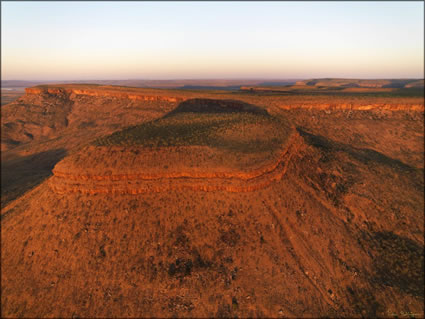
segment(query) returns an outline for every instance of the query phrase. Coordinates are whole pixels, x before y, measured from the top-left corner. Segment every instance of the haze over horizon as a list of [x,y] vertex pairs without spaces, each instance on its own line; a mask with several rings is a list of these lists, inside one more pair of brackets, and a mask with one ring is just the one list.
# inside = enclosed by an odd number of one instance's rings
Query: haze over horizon
[[379,79],[384,78],[424,78],[424,2],[418,2],[300,2],[269,2],[265,3],[241,2],[224,3],[220,2],[84,2],[2,2],[2,27],[1,36],[2,80],[64,81],[81,80],[112,80],[146,79],[153,80],[191,79],[296,79],[334,77]]

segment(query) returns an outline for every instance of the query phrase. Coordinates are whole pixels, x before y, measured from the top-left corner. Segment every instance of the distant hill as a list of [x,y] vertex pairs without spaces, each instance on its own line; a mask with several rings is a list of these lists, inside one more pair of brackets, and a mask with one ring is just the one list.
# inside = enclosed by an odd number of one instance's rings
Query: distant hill
[[76,80],[60,81],[56,80],[38,81],[14,80],[2,80],[1,83],[2,88],[15,87],[29,87],[44,84],[57,84],[88,83],[104,85],[115,85],[132,87],[151,88],[171,88],[194,89],[212,89],[217,88],[227,90],[237,90],[240,86],[270,87],[278,87],[296,85],[296,86],[319,87],[359,88],[417,88],[424,87],[424,79],[382,79],[373,80],[361,79],[350,79],[324,78],[322,79],[309,79],[303,80],[289,79],[275,80],[253,79],[230,80],[222,79],[197,79],[165,80],[145,80],[141,79],[129,80]]
[[191,79],[169,80],[151,80],[135,79],[133,80],[76,80],[60,81],[56,80],[38,81],[10,80],[2,80],[0,85],[4,88],[11,87],[29,87],[42,84],[55,84],[88,83],[106,85],[114,85],[135,87],[148,88],[173,88],[196,89],[212,89],[217,88],[229,90],[235,89],[236,91],[240,86],[253,85],[268,85],[272,86],[281,85],[291,85],[295,83],[295,79],[272,80],[256,79],[242,79],[238,80],[216,79]]
[[29,87],[37,85],[44,83],[40,81],[30,81],[12,80],[2,80],[1,82],[1,86],[2,88],[15,87]]
[[378,79],[374,80],[358,79],[349,79],[327,78],[321,79],[311,79],[299,81],[296,82],[296,85],[300,85],[320,87],[338,87],[355,88],[355,87],[362,88],[399,88],[420,87],[424,87],[424,80],[412,79]]

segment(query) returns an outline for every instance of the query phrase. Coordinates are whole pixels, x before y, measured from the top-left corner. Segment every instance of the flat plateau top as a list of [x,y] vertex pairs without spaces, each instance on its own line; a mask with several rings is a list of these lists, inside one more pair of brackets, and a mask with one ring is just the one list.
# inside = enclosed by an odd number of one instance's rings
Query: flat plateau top
[[[291,127],[284,121],[271,116],[263,109],[243,103],[237,102],[230,113],[227,107],[222,108],[228,111],[219,112],[220,106],[212,113],[195,111],[197,101],[181,105],[182,110],[177,110],[162,118],[153,121],[130,127],[97,140],[91,145],[79,152],[67,157],[56,165],[55,172],[80,175],[110,175],[150,173],[155,174],[171,174],[184,171],[193,173],[249,171],[260,168],[266,164],[276,161],[281,155],[291,133]],[[233,110],[238,107],[245,108],[241,112]]]
[[152,96],[171,97],[183,99],[198,98],[208,98],[235,99],[249,103],[265,107],[278,106],[297,107],[302,105],[314,107],[317,106],[326,107],[344,104],[353,106],[362,105],[374,105],[377,109],[384,105],[391,106],[399,106],[394,109],[404,109],[410,105],[420,105],[423,111],[424,99],[423,88],[379,89],[374,88],[370,89],[364,88],[348,88],[340,92],[335,90],[319,89],[309,86],[302,86],[302,90],[296,89],[301,86],[278,87],[266,88],[260,87],[256,88],[252,91],[242,87],[242,90],[228,91],[220,90],[220,86],[213,90],[199,89],[190,90],[184,89],[159,89],[130,87],[109,85],[89,84],[49,84],[36,86],[26,89],[29,92],[35,93],[46,90],[54,89],[74,91],[84,91],[95,92],[99,95],[117,95]]

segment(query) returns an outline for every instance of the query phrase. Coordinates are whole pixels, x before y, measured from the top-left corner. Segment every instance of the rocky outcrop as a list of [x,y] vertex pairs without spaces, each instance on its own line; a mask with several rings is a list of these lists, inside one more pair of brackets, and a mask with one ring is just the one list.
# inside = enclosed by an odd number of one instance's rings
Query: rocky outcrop
[[181,102],[186,100],[187,98],[180,96],[171,96],[151,95],[141,92],[128,91],[109,89],[84,88],[72,87],[33,87],[29,88],[26,88],[26,94],[43,95],[49,94],[50,95],[59,95],[63,94],[72,95],[70,94],[78,95],[82,95],[100,97],[111,97],[121,99],[126,99],[138,101],[156,101],[177,102]]
[[[112,133],[118,129],[158,118],[179,108],[180,104],[189,110],[197,110],[193,105],[192,99],[212,99],[224,101],[235,100],[237,110],[242,103],[258,106],[264,112],[268,112],[273,115],[288,110],[305,110],[309,111],[322,110],[326,112],[352,112],[363,116],[367,112],[392,112],[401,114],[405,112],[416,113],[414,117],[423,117],[424,105],[423,97],[381,96],[368,96],[364,98],[353,94],[330,97],[326,95],[282,94],[270,95],[220,92],[215,92],[155,89],[79,84],[60,84],[31,87],[26,89],[26,95],[9,104],[2,106],[2,128],[1,149],[6,151],[24,147],[30,143],[37,145],[37,151],[43,151],[48,150],[39,141],[54,140],[64,136],[68,136],[66,141],[56,143],[55,148],[69,148],[78,145],[78,141],[72,142],[72,136],[85,135],[87,140]],[[218,102],[216,109],[220,107]]]
[[[114,98],[122,100],[138,101],[140,102],[147,101],[177,103],[183,102],[193,98],[212,98],[211,94],[199,92],[195,94],[185,91],[132,88],[127,88],[108,86],[101,86],[79,85],[41,86],[26,88],[27,95],[50,96],[70,96],[71,100],[77,96],[86,96],[104,98]],[[275,106],[285,110],[294,109],[343,110],[360,110],[358,111],[378,109],[382,110],[405,111],[424,111],[424,106],[423,99],[400,100],[400,98],[380,99],[378,97],[377,103],[372,102],[375,98],[368,98],[369,103],[356,99],[344,98],[340,97],[336,98],[334,103],[323,103],[323,98],[316,97],[311,101],[309,100],[303,101],[304,97],[298,101],[296,96],[274,96],[267,97],[268,105]],[[257,104],[257,98],[243,95],[237,96],[229,94],[223,94],[219,99],[233,99],[237,98],[237,100]],[[271,88],[251,87],[241,87],[241,91],[269,91]],[[346,88],[347,92],[362,92],[363,88]],[[382,90],[392,90],[390,89],[381,89]],[[213,98],[217,98],[216,94]]]
[[[183,96],[167,94],[160,90],[149,90],[131,89],[75,85],[65,85],[63,86],[42,86],[27,88],[25,95],[10,104],[2,106],[2,150],[10,150],[30,142],[36,142],[47,139],[51,140],[66,135],[70,136],[82,134],[87,134],[88,139],[101,135],[109,134],[119,128],[133,125],[159,117],[172,110],[182,101],[187,98]],[[68,142],[58,147],[67,147],[73,144]]]
[[132,174],[115,174],[111,175],[101,174],[74,174],[69,172],[65,173],[60,171],[60,162],[53,171],[54,176],[50,179],[49,184],[52,189],[57,193],[62,194],[76,192],[87,194],[138,194],[150,192],[159,192],[175,190],[215,191],[244,192],[254,191],[268,186],[275,181],[280,179],[284,176],[289,162],[291,158],[303,144],[303,140],[298,133],[294,132],[285,146],[277,160],[261,167],[250,171],[204,172],[194,172],[186,171],[171,173],[165,171],[155,174],[151,174],[144,172],[135,172]]

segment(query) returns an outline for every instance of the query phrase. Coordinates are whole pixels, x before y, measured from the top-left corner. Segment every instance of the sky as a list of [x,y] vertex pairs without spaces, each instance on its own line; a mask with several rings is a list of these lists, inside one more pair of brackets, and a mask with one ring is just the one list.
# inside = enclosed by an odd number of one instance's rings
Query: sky
[[404,2],[297,2],[182,2],[176,1],[152,2],[13,2],[1,1],[1,80],[154,79],[297,79],[330,77],[351,78],[424,78],[424,1]]

